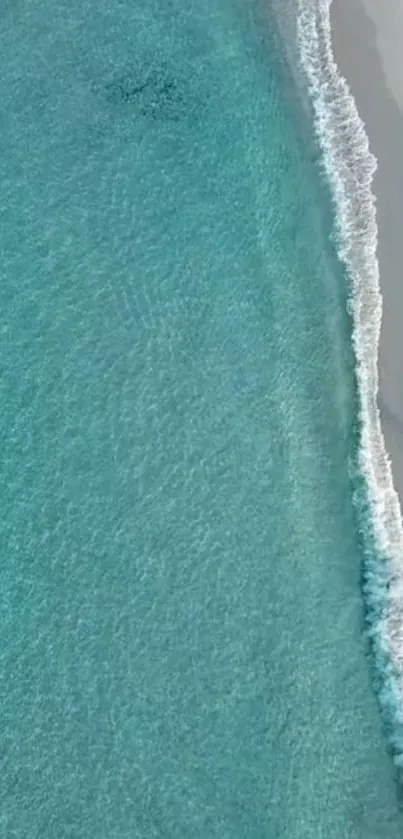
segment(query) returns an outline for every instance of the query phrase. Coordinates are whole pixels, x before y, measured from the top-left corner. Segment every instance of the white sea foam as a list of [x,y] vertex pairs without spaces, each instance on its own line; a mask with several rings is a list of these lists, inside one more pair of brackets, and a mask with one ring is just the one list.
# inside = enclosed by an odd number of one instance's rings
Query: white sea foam
[[403,528],[399,501],[393,485],[391,466],[385,448],[377,403],[378,381],[378,348],[382,309],[377,256],[377,230],[375,198],[371,188],[377,163],[369,148],[368,137],[347,83],[340,75],[333,56],[331,39],[330,0],[298,0],[298,39],[301,63],[307,78],[314,114],[315,127],[323,155],[323,164],[335,201],[338,248],[351,282],[351,303],[354,326],[353,340],[356,359],[360,406],[360,447],[358,469],[365,479],[371,512],[373,533],[378,555],[376,562],[368,556],[366,573],[368,604],[374,623],[372,630],[381,700],[391,734],[396,764],[403,769]]

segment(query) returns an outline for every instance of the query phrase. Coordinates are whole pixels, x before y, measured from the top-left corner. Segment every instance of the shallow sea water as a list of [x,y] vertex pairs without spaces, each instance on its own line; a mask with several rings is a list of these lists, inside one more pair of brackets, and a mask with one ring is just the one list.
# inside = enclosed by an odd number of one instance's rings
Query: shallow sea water
[[394,839],[403,833],[395,781],[371,684],[371,663],[364,639],[360,579],[361,556],[353,506],[349,466],[354,457],[356,401],[345,276],[333,253],[331,203],[318,171],[316,148],[298,105],[269,10],[261,4],[224,0],[217,4],[168,2],[62,3],[21,0],[0,12],[0,255],[0,428],[2,451],[0,610],[1,834],[14,839],[319,839]]

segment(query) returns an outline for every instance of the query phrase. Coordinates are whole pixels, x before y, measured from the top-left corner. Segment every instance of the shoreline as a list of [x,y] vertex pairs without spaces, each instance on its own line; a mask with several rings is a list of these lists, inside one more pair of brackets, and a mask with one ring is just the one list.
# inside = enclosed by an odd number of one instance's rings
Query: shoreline
[[[403,769],[403,528],[402,524],[403,494],[403,329],[400,316],[403,311],[402,229],[403,209],[403,167],[401,163],[403,144],[403,56],[398,48],[399,33],[403,31],[403,11],[395,0],[386,8],[377,6],[377,0],[330,0],[330,18],[332,51],[341,77],[345,79],[363,124],[370,151],[377,163],[370,186],[375,201],[376,219],[376,259],[381,308],[380,331],[377,348],[376,403],[380,426],[384,466],[379,441],[371,445],[376,461],[366,472],[372,510],[375,541],[381,553],[377,561],[367,559],[365,590],[366,607],[372,614],[370,631],[378,636],[373,642],[377,669],[383,684],[379,687],[381,708],[385,718],[395,764],[400,774]],[[371,440],[364,427],[363,442]],[[382,565],[386,559],[386,582]]]
[[[385,446],[391,459],[394,485],[399,497],[401,509],[403,500],[403,328],[400,324],[403,313],[403,283],[402,252],[403,230],[403,163],[399,166],[399,159],[403,154],[403,55],[394,50],[390,69],[386,78],[387,47],[390,35],[400,16],[400,30],[403,34],[403,7],[400,11],[396,3],[376,9],[376,0],[332,0],[331,11],[332,42],[335,58],[341,74],[347,81],[368,135],[370,149],[376,157],[377,165],[373,185],[376,201],[378,233],[378,258],[383,309],[378,357],[379,387],[378,400]],[[378,20],[376,24],[368,12],[376,13]],[[397,78],[400,70],[402,82]]]
[[[403,770],[403,526],[400,500],[403,496],[403,391],[399,379],[403,364],[399,359],[400,335],[400,312],[403,308],[403,289],[400,280],[400,220],[403,216],[403,179],[396,164],[403,146],[403,113],[389,91],[383,72],[382,57],[375,44],[379,32],[356,0],[296,0],[299,56],[313,108],[314,129],[322,151],[323,170],[331,188],[335,212],[337,250],[350,284],[356,376],[359,399],[359,446],[352,481],[354,503],[363,552],[362,587],[367,623],[367,634],[373,650],[376,674],[375,685],[388,734],[388,740],[399,775]],[[395,69],[401,61],[398,48],[390,65]],[[394,89],[400,91],[397,73]],[[377,0],[363,0],[369,5]],[[392,26],[389,16],[386,28]]]

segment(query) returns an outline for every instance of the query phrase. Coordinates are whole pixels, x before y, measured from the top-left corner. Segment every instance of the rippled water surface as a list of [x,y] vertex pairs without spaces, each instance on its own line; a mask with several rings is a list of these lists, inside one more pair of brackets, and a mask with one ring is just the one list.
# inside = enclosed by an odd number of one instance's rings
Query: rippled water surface
[[317,170],[317,151],[296,100],[269,8],[236,0],[177,2],[20,2],[0,12],[0,253],[0,429],[2,448],[0,611],[1,725],[2,729],[0,827],[12,839],[333,839],[401,836],[391,760],[387,756],[364,642],[358,542],[348,465],[354,455],[356,403],[346,280],[331,248],[331,207]]

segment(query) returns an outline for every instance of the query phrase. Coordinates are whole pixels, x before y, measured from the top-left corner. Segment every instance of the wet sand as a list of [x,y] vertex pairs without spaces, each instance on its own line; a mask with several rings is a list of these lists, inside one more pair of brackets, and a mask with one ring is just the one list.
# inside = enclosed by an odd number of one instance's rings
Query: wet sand
[[392,461],[394,483],[403,509],[403,52],[401,45],[403,38],[403,7],[398,0],[382,3],[377,0],[333,0],[331,11],[334,54],[341,73],[346,79],[355,98],[360,115],[365,122],[371,149],[379,163],[373,186],[377,199],[377,217],[379,233],[378,250],[381,288],[383,299],[383,314],[379,353],[379,403],[386,448]]

